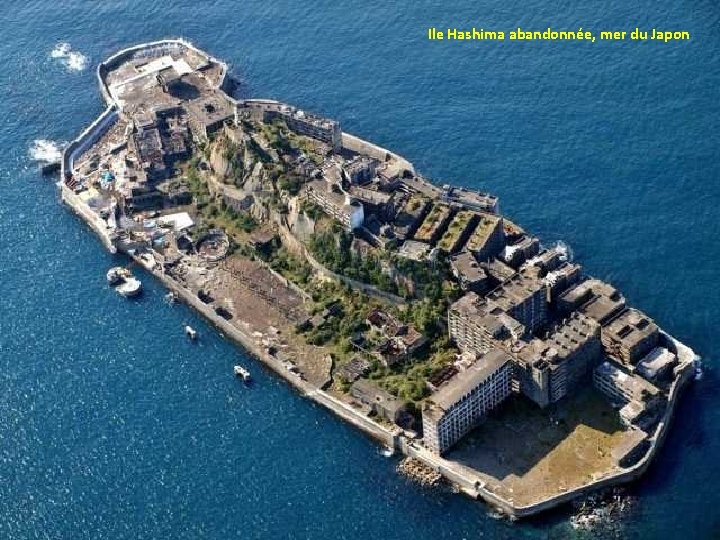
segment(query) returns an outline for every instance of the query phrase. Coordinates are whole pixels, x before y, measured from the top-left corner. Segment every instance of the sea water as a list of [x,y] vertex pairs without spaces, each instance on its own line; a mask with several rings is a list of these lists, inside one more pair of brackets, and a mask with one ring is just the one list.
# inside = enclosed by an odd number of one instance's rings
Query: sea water
[[[85,225],[59,203],[56,187],[39,173],[32,153],[72,139],[103,110],[93,69],[98,62],[123,46],[164,37],[183,36],[231,65],[242,95],[274,98],[341,120],[344,129],[405,155],[426,176],[499,194],[503,211],[549,244],[563,240],[588,272],[619,287],[632,302],[704,357],[707,376],[684,395],[667,443],[646,476],[631,490],[640,500],[614,529],[597,529],[594,534],[638,538],[720,535],[718,383],[714,368],[720,310],[719,159],[720,16],[715,2],[638,1],[630,8],[626,2],[465,1],[408,3],[325,1],[310,2],[117,0],[108,2],[5,1],[2,8],[0,99],[0,538],[408,538],[569,538],[577,536],[564,509],[520,525],[493,518],[484,505],[455,494],[424,491],[395,474],[396,459],[381,456],[375,443],[295,393],[183,306],[163,303],[163,289],[144,273],[145,294],[137,301],[124,301],[105,286],[105,270],[123,260],[109,255]],[[631,29],[637,27],[689,30],[692,40],[683,43],[431,42],[426,37],[428,27]],[[247,389],[231,375],[236,362],[249,367],[257,384]],[[189,342],[181,331],[188,322],[201,333],[198,344]]]

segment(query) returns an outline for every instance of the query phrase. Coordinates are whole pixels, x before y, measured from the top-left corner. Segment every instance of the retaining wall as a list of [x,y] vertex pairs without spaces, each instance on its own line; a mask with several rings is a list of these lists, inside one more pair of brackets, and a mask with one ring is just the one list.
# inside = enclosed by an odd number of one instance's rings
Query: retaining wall
[[94,145],[110,128],[118,120],[118,112],[115,106],[111,105],[106,108],[104,112],[75,139],[64,150],[61,161],[61,182],[69,178],[72,174],[75,159],[81,155]]
[[384,163],[388,154],[393,159],[399,162],[404,168],[414,172],[414,166],[406,159],[386,149],[364,140],[356,136],[343,132],[342,135],[342,142],[343,148],[359,153],[366,154]]
[[[179,298],[194,309],[212,324],[283,378],[304,396],[325,407],[338,416],[352,424],[374,439],[384,445],[392,448],[399,431],[389,429],[373,421],[362,412],[341,401],[287,370],[281,361],[270,355],[257,343],[255,338],[237,326],[217,315],[212,307],[203,303],[198,297],[189,290],[183,287],[170,277],[158,270],[152,270],[151,273],[155,276],[170,290],[176,292]],[[140,259],[136,257],[135,260],[140,264]]]
[[[160,271],[154,270],[153,274],[169,289],[176,292],[179,297],[232,339],[253,354],[304,395],[323,406],[388,447],[396,448],[436,469],[464,492],[474,497],[479,497],[508,514],[517,517],[526,517],[560,505],[600,489],[637,479],[645,472],[665,439],[680,393],[693,376],[694,368],[688,357],[693,351],[674,340],[684,363],[670,389],[667,408],[653,435],[651,448],[637,464],[577,489],[528,506],[519,507],[489,491],[478,475],[410,443],[396,430],[389,429],[373,421],[364,414],[289,372],[280,361],[265,352],[250,335],[216,314],[211,306],[206,305],[194,294]],[[103,98],[110,106],[75,140],[64,151],[61,164],[61,197],[98,235],[107,249],[112,252],[116,250],[105,222],[92,212],[71,189],[64,184],[64,180],[72,171],[74,160],[95,143],[118,118],[118,111],[109,93],[104,77],[113,66],[138,54],[151,54],[165,47],[170,51],[178,47],[188,47],[223,66],[223,72],[218,87],[224,91],[227,66],[182,40],[164,40],[131,47],[117,53],[98,66],[97,73]],[[284,241],[293,242],[302,249],[311,265],[320,273],[362,289],[369,294],[402,304],[403,299],[331,272],[313,258],[285,227],[279,227]],[[351,135],[343,133],[343,146],[349,149],[366,153],[384,161],[387,153],[402,161],[412,170],[412,165],[402,157]]]
[[361,290],[369,296],[375,297],[399,306],[405,304],[405,299],[399,296],[381,290],[373,286],[333,272],[316,260],[306,247],[298,240],[294,236],[284,225],[278,228],[283,244],[289,244],[290,248],[296,252],[301,253],[310,265],[320,274],[325,277],[337,280],[355,289]]

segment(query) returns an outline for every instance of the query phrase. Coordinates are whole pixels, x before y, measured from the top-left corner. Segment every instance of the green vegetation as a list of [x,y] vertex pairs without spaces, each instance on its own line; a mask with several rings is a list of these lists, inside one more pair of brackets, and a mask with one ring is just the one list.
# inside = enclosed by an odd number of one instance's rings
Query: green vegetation
[[416,239],[430,242],[442,224],[448,217],[450,213],[450,208],[445,205],[439,204],[434,204],[432,208],[426,217],[415,235]]
[[419,403],[430,394],[427,384],[427,378],[443,367],[453,362],[458,351],[450,347],[446,340],[440,340],[432,344],[430,351],[425,356],[392,368],[387,368],[377,363],[369,374],[369,378],[393,395],[411,403]]
[[274,250],[268,255],[258,253],[259,257],[267,262],[271,268],[289,280],[303,288],[310,283],[313,273],[312,267],[306,262],[291,254],[287,249],[281,247]]
[[314,234],[308,243],[308,248],[318,261],[333,272],[374,286],[383,291],[399,295],[408,299],[421,296],[436,304],[445,298],[456,293],[454,286],[449,279],[449,266],[444,260],[433,263],[419,262],[404,258],[385,251],[379,251],[363,255],[352,252],[351,247],[353,235],[335,223],[325,231]]
[[351,251],[351,247],[353,236],[336,223],[333,227],[321,233],[317,233],[310,239],[308,247],[319,262],[335,273],[370,284],[381,290],[394,294],[398,294],[398,285],[388,272],[382,269],[387,266],[380,256],[371,254],[363,257]]
[[452,251],[456,244],[460,239],[474,215],[474,213],[469,211],[460,211],[453,219],[444,235],[438,243],[438,247],[448,252]]
[[302,178],[296,175],[292,174],[282,174],[278,176],[277,184],[279,189],[287,192],[292,196],[296,195],[299,193],[302,186],[303,180]]
[[316,221],[324,217],[328,217],[327,215],[321,207],[314,203],[306,200],[303,200],[300,204],[300,211],[310,218]]

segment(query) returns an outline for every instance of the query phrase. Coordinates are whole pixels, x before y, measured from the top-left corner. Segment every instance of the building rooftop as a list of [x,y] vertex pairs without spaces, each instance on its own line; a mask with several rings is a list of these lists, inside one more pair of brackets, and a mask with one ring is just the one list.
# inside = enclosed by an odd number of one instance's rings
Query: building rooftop
[[472,191],[465,188],[446,185],[442,186],[442,199],[446,202],[459,205],[470,209],[493,212],[497,211],[498,201],[497,197],[489,194],[476,191]]
[[677,361],[677,357],[674,353],[663,347],[656,347],[642,359],[637,363],[636,368],[638,373],[647,378],[653,380],[661,373],[673,366]]
[[353,185],[348,190],[351,195],[364,202],[371,204],[380,206],[389,203],[393,198],[393,194],[385,192],[365,186],[364,187]]
[[489,261],[480,263],[481,267],[485,269],[489,275],[499,282],[501,283],[506,281],[516,274],[515,270],[498,259],[492,259]]
[[625,299],[613,286],[596,279],[588,279],[569,289],[559,297],[560,302],[569,310],[577,309],[588,316],[603,324],[608,322],[625,307]]
[[450,310],[456,312],[462,316],[468,318],[476,325],[483,328],[491,335],[497,339],[517,339],[525,333],[525,329],[524,325],[505,312],[502,308],[490,301],[481,297],[473,292],[466,294],[450,306]]
[[633,308],[629,308],[612,321],[603,331],[608,336],[621,343],[626,347],[631,347],[658,332],[659,328],[648,316],[638,310]]
[[566,251],[558,246],[543,251],[525,262],[520,270],[526,270],[537,269],[540,274],[544,275],[559,268],[564,263],[567,261],[567,255]]
[[482,356],[466,370],[458,373],[446,383],[440,387],[438,391],[429,398],[429,401],[437,407],[444,411],[448,410],[466,395],[485,381],[505,364],[511,361],[511,357],[506,353],[497,349],[493,349]]
[[473,283],[481,281],[488,277],[486,270],[482,268],[473,255],[467,251],[463,251],[458,254],[451,257],[450,260],[450,264],[453,272],[457,278],[469,283]]
[[477,212],[479,219],[477,224],[466,245],[466,249],[473,251],[477,251],[483,248],[499,223],[502,219],[502,217],[497,215],[481,212]]
[[361,397],[365,402],[378,404],[392,416],[398,411],[404,407],[404,402],[381,388],[371,381],[364,379],[359,379],[352,384],[352,392],[355,397]]
[[506,311],[510,310],[526,301],[541,290],[545,288],[545,284],[540,280],[534,277],[523,274],[515,274],[498,288],[488,294],[488,300],[492,301]]
[[544,360],[551,364],[558,364],[585,345],[588,340],[599,338],[600,326],[597,322],[579,313],[574,313],[571,317],[555,327],[545,339],[536,338],[531,341],[517,353],[518,359],[527,363],[533,364],[539,360]]
[[432,208],[419,228],[416,232],[414,236],[416,240],[425,241],[432,241],[433,237],[437,234],[444,225],[450,216],[451,210],[447,205],[439,204],[434,204]]
[[463,236],[472,225],[475,219],[476,214],[473,212],[464,210],[457,213],[448,226],[447,230],[438,243],[438,247],[447,251],[452,251],[457,248],[462,247],[457,245]]
[[427,260],[432,249],[432,246],[424,242],[410,240],[406,240],[398,250],[398,255],[402,257],[421,262]]
[[607,360],[595,368],[599,374],[609,378],[630,392],[634,397],[633,399],[640,401],[646,401],[661,394],[660,390],[650,382],[638,375],[631,374],[619,366]]

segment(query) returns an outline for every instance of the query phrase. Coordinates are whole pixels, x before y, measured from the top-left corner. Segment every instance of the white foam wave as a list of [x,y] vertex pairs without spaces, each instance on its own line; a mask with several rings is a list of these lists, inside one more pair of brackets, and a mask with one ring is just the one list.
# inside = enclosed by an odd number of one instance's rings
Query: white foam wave
[[553,247],[560,255],[563,260],[570,262],[574,259],[574,255],[570,246],[561,240],[559,240]]
[[63,42],[57,44],[53,49],[49,55],[53,58],[65,58],[71,52],[71,47],[69,43]]
[[28,151],[28,154],[31,160],[41,163],[51,164],[60,162],[65,143],[42,139],[37,139],[32,142]]
[[62,42],[55,45],[55,46],[50,53],[50,57],[59,61],[70,71],[82,71],[86,69],[89,62],[89,60],[85,55],[78,51],[72,49],[72,46],[66,42]]

